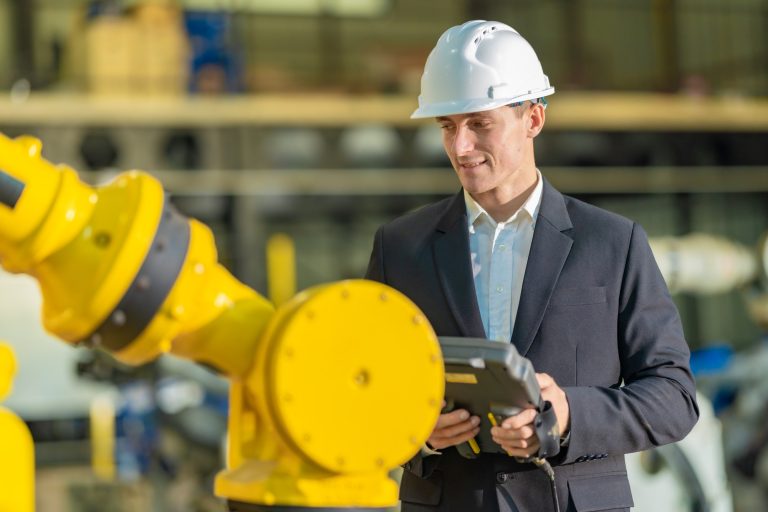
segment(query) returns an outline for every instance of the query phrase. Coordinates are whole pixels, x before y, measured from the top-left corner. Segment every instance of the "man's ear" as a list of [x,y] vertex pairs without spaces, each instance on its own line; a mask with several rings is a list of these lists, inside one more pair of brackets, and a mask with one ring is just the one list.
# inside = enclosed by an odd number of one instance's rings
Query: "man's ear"
[[527,135],[531,138],[535,138],[542,130],[545,123],[545,118],[546,118],[544,106],[540,103],[535,103],[529,110],[528,116],[526,116],[527,122]]

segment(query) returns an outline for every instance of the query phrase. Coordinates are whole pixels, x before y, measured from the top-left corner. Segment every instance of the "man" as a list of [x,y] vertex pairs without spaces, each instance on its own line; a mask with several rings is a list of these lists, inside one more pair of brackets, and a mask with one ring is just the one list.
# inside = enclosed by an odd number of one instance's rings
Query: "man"
[[[623,455],[679,440],[689,432],[698,417],[694,385],[688,365],[689,355],[678,315],[640,227],[626,219],[558,193],[536,169],[533,142],[545,124],[545,96],[554,93],[532,48],[515,30],[499,22],[472,21],[445,31],[427,60],[415,118],[434,117],[442,129],[444,146],[464,190],[460,194],[423,208],[381,227],[376,235],[367,276],[404,292],[424,311],[439,336],[482,337],[514,345],[535,367],[544,398],[553,404],[561,437],[561,452],[551,460],[561,510],[627,510],[633,505]],[[538,442],[533,426],[535,411],[525,410],[492,430],[493,438],[510,456],[482,453],[478,459],[463,459],[454,447],[477,434],[481,419],[461,409],[441,415],[424,451],[406,465],[401,486],[402,511],[552,511],[552,498],[546,473],[514,459],[538,453]]]

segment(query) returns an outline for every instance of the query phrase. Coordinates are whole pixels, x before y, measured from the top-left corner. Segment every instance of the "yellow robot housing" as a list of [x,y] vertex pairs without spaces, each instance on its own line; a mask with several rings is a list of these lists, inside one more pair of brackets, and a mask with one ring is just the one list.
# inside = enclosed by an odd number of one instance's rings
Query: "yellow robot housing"
[[140,364],[168,352],[211,366],[231,379],[227,461],[215,484],[216,494],[227,499],[231,510],[360,509],[383,509],[397,502],[397,487],[387,474],[415,454],[430,434],[438,416],[443,395],[443,364],[436,336],[421,311],[402,294],[382,284],[359,280],[328,284],[301,292],[276,310],[264,297],[235,279],[218,261],[212,233],[206,226],[175,211],[156,178],[138,171],[125,172],[104,186],[92,187],[80,181],[74,169],[49,163],[41,157],[41,143],[33,138],[10,139],[0,134],[0,264],[10,272],[29,274],[38,280],[43,298],[43,323],[47,330],[71,344],[84,344],[109,351],[125,363]]

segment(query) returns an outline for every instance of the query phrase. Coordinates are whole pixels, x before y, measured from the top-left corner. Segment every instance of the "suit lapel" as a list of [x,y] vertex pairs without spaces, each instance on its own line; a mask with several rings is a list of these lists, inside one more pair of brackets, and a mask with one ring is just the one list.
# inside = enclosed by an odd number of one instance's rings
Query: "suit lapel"
[[466,209],[462,193],[457,194],[437,226],[438,233],[433,245],[433,252],[436,268],[447,302],[463,336],[485,338],[485,334],[479,310],[471,267]]
[[564,231],[570,230],[572,226],[565,204],[564,197],[544,179],[543,194],[524,277],[521,296],[512,336],[512,342],[523,356],[527,353],[539,328],[553,291],[571,248],[573,241]]

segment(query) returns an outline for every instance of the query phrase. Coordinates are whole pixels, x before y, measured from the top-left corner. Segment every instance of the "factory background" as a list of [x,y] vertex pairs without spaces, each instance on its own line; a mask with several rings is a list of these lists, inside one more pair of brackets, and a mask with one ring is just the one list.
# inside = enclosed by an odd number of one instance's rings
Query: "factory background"
[[[213,227],[221,261],[242,281],[266,294],[266,245],[272,234],[287,233],[296,245],[297,288],[364,275],[376,226],[398,215],[459,190],[434,123],[412,121],[423,63],[440,32],[467,19],[496,19],[512,25],[533,45],[557,93],[550,98],[546,128],[536,142],[537,165],[561,191],[639,221],[658,245],[676,255],[660,261],[682,317],[701,386],[722,429],[700,440],[722,446],[717,470],[691,491],[690,477],[669,476],[668,510],[768,510],[768,418],[765,340],[768,321],[765,272],[768,265],[768,2],[764,0],[514,0],[503,2],[483,0],[154,0],[1,0],[0,19],[0,132],[10,136],[26,134],[41,138],[46,159],[74,167],[90,184],[104,183],[122,169],[143,169],[159,177],[181,211]],[[0,288],[0,337],[13,344],[21,364],[13,395],[3,403],[27,421],[37,442],[38,511],[224,510],[211,491],[225,429],[226,383],[198,368],[168,359],[136,370],[116,365],[102,354],[55,345],[34,324],[39,303],[31,283],[4,274]],[[98,478],[91,468],[89,409],[104,392],[121,404],[117,425],[141,425],[141,435],[118,431],[116,477]],[[664,473],[664,457],[649,454],[639,462],[648,474]],[[691,242],[691,233],[713,237]],[[712,462],[693,461],[694,469]]]

